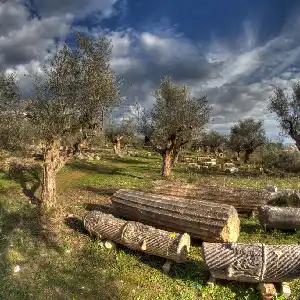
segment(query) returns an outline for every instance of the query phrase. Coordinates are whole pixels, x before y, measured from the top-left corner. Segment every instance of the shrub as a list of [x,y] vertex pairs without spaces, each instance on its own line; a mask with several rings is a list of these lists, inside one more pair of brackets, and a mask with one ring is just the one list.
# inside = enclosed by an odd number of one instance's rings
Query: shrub
[[273,170],[274,171],[278,170],[279,171],[291,172],[295,173],[300,172],[300,152],[292,152],[284,151],[283,147],[279,145],[275,144],[269,144],[264,147],[262,155],[262,164],[265,169]]

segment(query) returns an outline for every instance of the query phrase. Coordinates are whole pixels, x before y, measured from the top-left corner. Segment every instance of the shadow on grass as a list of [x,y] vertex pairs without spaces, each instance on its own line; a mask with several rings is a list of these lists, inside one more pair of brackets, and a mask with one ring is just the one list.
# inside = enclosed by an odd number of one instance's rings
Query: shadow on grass
[[[40,176],[41,178],[40,170],[37,168],[31,168],[33,169],[26,170],[18,169],[14,169],[10,170],[8,174],[8,178],[12,179],[20,185],[25,196],[30,200],[32,204],[37,204],[41,201],[40,200],[36,195],[36,193],[41,184],[41,181]],[[30,187],[28,186],[31,185]]]
[[115,174],[120,170],[120,168],[109,166],[101,164],[95,164],[84,161],[73,161],[68,164],[68,165],[70,168],[78,170],[93,173],[110,175]]
[[[179,263],[173,262],[170,271],[167,275],[170,278],[176,280],[176,282],[180,281],[184,285],[198,290],[199,296],[201,296],[201,292],[205,286],[210,274],[200,257],[196,259],[193,257],[189,257],[187,261],[183,263]],[[122,263],[118,258],[118,260],[122,270],[126,264],[126,269],[130,269],[129,261],[131,262],[130,256],[134,257],[141,264],[141,268],[144,265],[162,272],[162,266],[167,260],[164,258],[129,249],[125,246],[118,244],[116,251],[121,251],[127,255],[128,257],[121,255],[121,259],[125,259]],[[259,299],[255,289],[256,285],[251,284],[234,282],[235,281],[217,280],[217,284],[218,292],[211,291],[214,293],[212,299],[222,299],[217,297],[223,292],[222,288],[225,287],[235,293],[236,297],[235,299],[246,299],[245,295],[249,294],[250,299]],[[142,282],[142,286],[152,288],[154,283],[150,278],[148,282],[145,278]],[[192,241],[193,247],[199,247],[202,241],[194,240]],[[80,221],[76,220],[77,227],[76,231],[80,231],[83,225]],[[91,240],[94,245],[98,245],[96,237],[92,237]],[[110,251],[104,251],[104,255],[110,254]],[[112,261],[111,269],[115,267],[115,265]]]
[[[61,250],[50,234],[44,230],[42,224],[37,207],[30,207],[29,205],[25,205],[15,212],[10,212],[8,208],[4,204],[0,202],[0,230],[1,234],[0,239],[0,254],[1,258],[0,263],[0,272],[1,276],[0,289],[0,299],[22,299],[20,298],[7,298],[7,291],[2,287],[12,286],[14,281],[13,274],[14,264],[11,260],[11,253],[15,253],[13,247],[17,247],[19,255],[24,256],[30,254],[37,255],[36,249],[38,248],[40,244],[44,244],[48,248],[58,252]],[[32,243],[33,241],[32,249],[29,249],[28,244],[29,239]],[[20,293],[23,289],[20,287]],[[27,297],[23,298],[27,300]],[[4,293],[5,297],[2,293]]]
[[82,187],[83,190],[97,194],[104,196],[109,196],[109,197],[113,195],[117,189],[107,188],[99,188],[92,186],[86,186]]
[[[199,281],[199,278],[204,276],[202,276],[204,271],[207,274],[205,275],[208,279],[208,275],[205,269],[202,261],[190,259],[185,262],[180,264],[174,262],[171,271],[168,275],[169,277],[180,279],[184,281],[187,280],[194,280]],[[123,251],[127,254],[136,256],[142,263],[154,268],[161,270],[162,265],[166,262],[165,258],[147,254],[142,252],[132,250],[123,245],[118,244],[118,249]],[[65,219],[65,223],[67,226],[75,231],[85,235],[89,235],[88,231],[84,227],[83,220],[75,217],[69,217]],[[106,210],[110,207],[102,205],[101,207],[100,205],[96,207],[88,207],[87,209],[95,210],[99,210],[105,213],[110,213]],[[198,246],[201,242],[193,240],[193,245]],[[97,237],[93,236],[92,239],[97,239]]]
[[137,177],[137,176],[126,173],[124,173],[124,169],[126,170],[126,168],[122,168],[112,166],[108,166],[100,163],[101,164],[95,164],[84,161],[74,161],[76,162],[69,163],[68,166],[69,166],[73,169],[97,174],[112,175],[121,175],[133,177]]
[[[179,280],[188,285],[192,285],[194,286],[201,285],[205,284],[209,277],[209,273],[204,264],[202,260],[197,260],[192,258],[188,258],[185,262],[181,263],[172,262],[172,265],[170,270],[167,274],[168,277]],[[162,267],[167,260],[164,258],[146,254],[144,253],[132,251],[126,248],[122,247],[124,252],[128,253],[130,255],[136,255],[141,263],[145,264],[152,268],[162,271]]]
[[178,174],[184,174],[192,176],[194,175],[209,176],[211,175],[216,176],[224,176],[234,178],[262,178],[268,177],[266,176],[268,175],[249,171],[240,171],[236,173],[232,173],[224,171],[211,169],[194,170],[189,168],[186,166],[182,165],[178,165],[175,169]]
[[81,234],[87,235],[90,233],[85,229],[83,220],[76,217],[70,216],[72,217],[67,217],[64,222],[69,228]]
[[154,160],[159,160],[159,158],[157,157],[148,157],[140,156],[132,157],[128,156],[125,156],[121,157],[109,157],[105,159],[112,162],[112,163],[117,162],[127,164],[149,164],[153,163]]
[[262,228],[262,226],[258,224],[241,224],[241,230],[239,231],[249,234],[256,234],[258,230],[261,230]]
[[119,175],[143,180],[145,178],[142,176],[137,175],[139,174],[132,174],[129,172],[144,173],[150,173],[156,175],[159,171],[159,169],[150,165],[138,165],[136,160],[135,162],[134,160],[135,165],[130,165],[130,171],[129,169],[127,173],[127,169],[125,167],[121,168],[112,166],[108,166],[105,164],[95,164],[83,161],[74,161],[76,162],[69,163],[69,165],[68,166],[72,168],[80,171],[87,172],[95,174],[110,175]]
[[[27,204],[16,212],[10,212],[8,208],[0,203],[0,254],[1,258],[0,263],[0,299],[28,300],[33,299],[122,299],[130,299],[127,287],[120,286],[120,281],[117,273],[109,268],[114,258],[106,254],[105,256],[90,247],[86,247],[82,250],[78,248],[70,252],[66,252],[65,244],[59,244],[54,240],[46,235],[40,225],[36,209]],[[69,226],[82,229],[82,224],[77,220],[69,220]],[[70,225],[73,221],[77,225]],[[21,267],[16,271],[15,267]]]
[[84,206],[87,211],[91,211],[95,210],[108,214],[112,214],[112,210],[111,206],[107,205],[98,204],[94,203],[85,203]]

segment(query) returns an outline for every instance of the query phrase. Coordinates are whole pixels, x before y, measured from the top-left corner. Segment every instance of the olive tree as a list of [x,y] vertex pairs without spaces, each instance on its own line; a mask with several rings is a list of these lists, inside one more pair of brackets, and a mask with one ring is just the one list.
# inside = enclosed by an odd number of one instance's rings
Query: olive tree
[[10,73],[6,73],[2,70],[0,70],[0,149],[8,149],[12,151],[18,152],[22,150],[22,152],[28,147],[31,140],[33,139],[34,135],[33,129],[28,121],[25,116],[24,106],[20,100],[20,92],[17,80],[16,79],[16,74]]
[[234,152],[236,152],[238,160],[240,157],[240,153],[243,151],[242,146],[242,136],[241,136],[237,134],[232,134],[232,133],[226,136],[226,142],[225,140],[226,147]]
[[241,120],[237,123],[239,124],[234,125],[231,129],[228,143],[231,148],[239,153],[241,151],[245,151],[244,163],[246,163],[250,160],[250,155],[259,147],[265,144],[266,138],[265,131],[263,127],[263,121],[256,121],[251,118],[247,118],[249,119]]
[[147,146],[151,145],[151,138],[153,131],[152,121],[151,116],[151,111],[148,110],[143,107],[140,103],[137,103],[131,107],[131,114],[136,124],[136,128],[137,132],[144,136],[144,145]]
[[171,78],[167,77],[162,79],[160,85],[153,95],[156,99],[156,102],[150,114],[151,120],[150,129],[151,127],[151,143],[156,151],[157,151],[161,154],[163,159],[162,168],[162,175],[165,177],[170,176],[173,164],[174,156],[181,147],[191,141],[195,135],[199,133],[209,121],[210,108],[207,103],[206,97],[202,97],[199,99],[192,97],[187,86],[183,85],[178,85],[172,82]]
[[108,125],[105,131],[106,136],[108,139],[113,145],[114,149],[114,153],[119,156],[121,155],[121,142],[124,138],[131,139],[134,135],[136,131],[136,125],[133,119],[132,118],[128,118],[126,119],[124,118],[117,123],[115,120],[111,119],[109,120]]
[[[28,138],[22,142],[43,143],[43,168],[42,191],[40,202],[41,208],[45,211],[55,207],[57,201],[56,186],[56,174],[75,153],[74,147],[70,144],[72,140],[77,141],[86,138],[86,134],[93,130],[102,112],[117,104],[119,97],[119,82],[110,66],[111,50],[111,44],[108,39],[100,37],[90,38],[77,33],[75,50],[69,47],[66,43],[58,46],[55,52],[44,65],[42,74],[31,74],[33,86],[33,95],[30,101],[21,101],[17,88],[17,84],[13,77],[1,74],[5,80],[0,82],[0,93],[1,113],[12,126],[11,133],[18,126],[21,132],[25,125],[32,129],[27,132],[33,134]],[[10,147],[12,140],[8,139],[5,146]],[[12,124],[17,117],[19,123]],[[8,81],[10,85],[5,84]]]
[[284,133],[289,135],[296,143],[297,148],[300,150],[300,84],[299,82],[293,85],[293,92],[291,96],[285,94],[283,89],[279,87],[276,88],[273,95],[270,98],[270,102],[268,108],[270,112],[275,113],[280,125],[280,126]]
[[216,155],[217,155],[217,152],[225,142],[225,137],[221,134],[214,130],[210,130],[212,131],[206,132],[204,133],[201,139],[200,143],[204,149],[210,148],[211,151]]

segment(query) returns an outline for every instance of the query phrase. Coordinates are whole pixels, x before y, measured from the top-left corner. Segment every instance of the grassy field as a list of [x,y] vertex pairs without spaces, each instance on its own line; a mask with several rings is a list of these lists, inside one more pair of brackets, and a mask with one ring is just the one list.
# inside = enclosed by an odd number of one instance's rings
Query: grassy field
[[[50,235],[43,231],[39,221],[34,199],[29,191],[36,190],[38,182],[36,174],[32,172],[10,176],[0,172],[0,300],[53,299],[166,299],[170,300],[189,299],[259,299],[255,285],[221,281],[214,287],[208,287],[204,284],[209,277],[202,263],[199,245],[193,244],[187,263],[174,265],[168,275],[162,273],[160,269],[165,260],[129,250],[122,246],[110,251],[103,249],[101,241],[91,238],[83,232],[80,222],[75,220],[82,218],[87,211],[95,209],[100,205],[109,204],[109,199],[113,192],[120,188],[150,188],[154,181],[160,179],[160,169],[161,161],[159,157],[131,157],[115,158],[108,156],[98,161],[77,160],[70,162],[58,175],[59,195],[59,205],[52,221],[56,226],[56,234]],[[300,189],[299,177],[275,178],[260,176],[217,175],[213,173],[198,174],[192,173],[183,165],[179,165],[175,170],[173,179],[183,179],[193,182],[213,182],[228,186],[262,187],[271,182],[279,187]],[[242,224],[239,242],[290,243],[299,243],[300,231],[290,232],[273,231],[266,233],[260,227],[256,218],[242,220]],[[300,281],[296,280],[291,284],[294,299],[300,299]],[[72,222],[66,222],[66,216],[71,214],[76,217]],[[39,188],[35,194],[39,194]]]

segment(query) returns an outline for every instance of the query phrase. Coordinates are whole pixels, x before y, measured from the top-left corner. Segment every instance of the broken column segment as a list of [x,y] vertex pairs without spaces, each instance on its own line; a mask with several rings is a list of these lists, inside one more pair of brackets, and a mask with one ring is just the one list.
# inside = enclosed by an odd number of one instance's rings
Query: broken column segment
[[252,188],[229,187],[225,187],[212,185],[205,185],[197,186],[190,184],[178,183],[165,183],[155,184],[154,191],[159,194],[189,198],[193,199],[213,202],[226,204],[234,206],[239,213],[250,213],[257,210],[259,206],[265,205],[276,198],[277,198],[277,193],[266,189]]
[[240,227],[240,221],[236,209],[232,206],[224,204],[174,197],[155,194],[142,192],[133,190],[124,189],[116,192],[112,198],[112,207],[114,214],[132,220],[138,221],[160,228],[172,231],[188,233],[191,237],[205,241],[219,242],[236,242],[239,235]]
[[214,278],[232,280],[244,282],[280,282],[292,280],[300,276],[300,245],[273,245],[255,244],[217,243],[209,243],[205,242],[202,246],[202,253],[204,261],[211,274]]
[[261,224],[265,228],[289,229],[300,229],[300,208],[283,207],[273,206],[268,206],[266,205],[259,208],[258,211],[259,212],[258,217]]
[[117,218],[110,214],[106,214],[98,211],[90,211],[84,218],[84,226],[89,232],[103,239],[111,240],[117,243],[122,244],[131,249],[166,258],[177,262],[181,262],[186,260],[190,247],[190,236],[187,234],[181,234],[162,230],[133,221],[127,221]]

